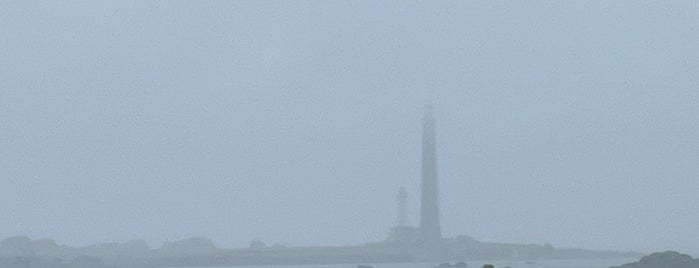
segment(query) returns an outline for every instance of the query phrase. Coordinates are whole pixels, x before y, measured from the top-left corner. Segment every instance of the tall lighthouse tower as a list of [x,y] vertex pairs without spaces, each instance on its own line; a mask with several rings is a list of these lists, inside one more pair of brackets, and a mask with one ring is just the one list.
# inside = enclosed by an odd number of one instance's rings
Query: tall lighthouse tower
[[421,212],[420,235],[421,242],[432,244],[441,242],[442,237],[439,216],[439,206],[438,183],[436,160],[436,139],[435,134],[436,122],[431,105],[425,105],[422,123],[423,136],[422,147],[422,175],[421,198]]

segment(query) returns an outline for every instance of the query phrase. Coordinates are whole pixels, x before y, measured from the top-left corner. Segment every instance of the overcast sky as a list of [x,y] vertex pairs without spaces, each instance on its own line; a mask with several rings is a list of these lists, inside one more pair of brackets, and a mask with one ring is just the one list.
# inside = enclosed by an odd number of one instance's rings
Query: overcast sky
[[400,186],[408,187],[410,223],[418,224],[422,105],[432,102],[438,122],[438,154],[444,236],[466,234],[483,241],[549,243],[555,246],[647,251],[671,249],[699,253],[699,82],[699,1],[467,1],[451,2],[295,1],[0,1],[0,237],[25,234],[34,238],[47,237],[75,246],[143,238],[152,246],[192,236],[210,237],[222,247],[246,246],[253,239],[289,245],[343,245],[383,240],[396,220],[396,195]]

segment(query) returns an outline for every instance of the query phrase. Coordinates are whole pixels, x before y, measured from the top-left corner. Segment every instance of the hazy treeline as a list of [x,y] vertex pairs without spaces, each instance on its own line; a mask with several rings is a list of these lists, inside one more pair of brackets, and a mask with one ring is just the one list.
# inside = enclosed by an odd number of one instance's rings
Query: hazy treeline
[[209,238],[192,238],[164,243],[160,248],[151,248],[143,240],[135,240],[123,243],[105,243],[82,247],[74,247],[58,244],[52,239],[39,239],[33,240],[25,236],[4,238],[0,243],[0,268],[9,267],[17,268],[40,267],[96,267],[100,268],[198,266],[206,266],[304,264],[415,262],[437,262],[447,260],[504,259],[518,258],[527,259],[576,259],[630,257],[636,254],[610,251],[592,251],[580,249],[557,249],[550,245],[486,243],[464,236],[460,236],[454,239],[444,239],[441,244],[428,246],[418,243],[379,242],[356,246],[330,247],[289,247],[277,245],[268,246],[259,241],[253,241],[249,248],[229,249],[218,248]]
[[57,244],[53,239],[31,239],[25,236],[16,236],[3,239],[0,243],[0,267],[22,268],[27,267],[103,267],[108,268],[131,267],[159,267],[157,259],[179,257],[190,255],[214,254],[220,251],[209,238],[192,238],[171,242],[166,242],[159,248],[150,248],[145,241],[135,240],[123,243],[105,243],[82,247],[74,247]]

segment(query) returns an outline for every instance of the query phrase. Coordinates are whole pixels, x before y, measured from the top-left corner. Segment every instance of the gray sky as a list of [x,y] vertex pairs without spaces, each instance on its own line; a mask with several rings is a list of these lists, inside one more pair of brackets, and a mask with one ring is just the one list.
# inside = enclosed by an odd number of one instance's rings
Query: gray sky
[[76,245],[144,238],[152,245],[192,236],[207,236],[224,247],[245,246],[252,239],[291,245],[343,245],[383,239],[396,218],[395,196],[400,185],[409,188],[411,223],[417,223],[420,149],[420,118],[424,102],[436,106],[443,231],[446,235],[467,234],[484,241],[551,243],[555,246],[643,250],[675,249],[699,254],[699,199],[699,1],[513,1],[390,3],[322,1],[311,2],[215,1],[2,1],[0,11],[0,237],[24,234]]

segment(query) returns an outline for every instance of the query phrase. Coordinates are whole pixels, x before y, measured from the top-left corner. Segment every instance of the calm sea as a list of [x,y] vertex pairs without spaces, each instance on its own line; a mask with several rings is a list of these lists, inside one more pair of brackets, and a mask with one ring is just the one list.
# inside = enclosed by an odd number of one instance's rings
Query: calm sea
[[[497,268],[509,267],[512,268],[606,268],[636,261],[636,259],[609,259],[607,260],[557,260],[535,261],[473,261],[467,262],[469,268],[480,268],[485,264],[493,264]],[[338,264],[336,265],[299,265],[277,266],[230,266],[227,268],[357,268],[357,264]],[[369,264],[376,268],[432,268],[436,266],[436,263],[382,263],[378,264]],[[209,267],[188,267],[191,268],[211,268]]]

